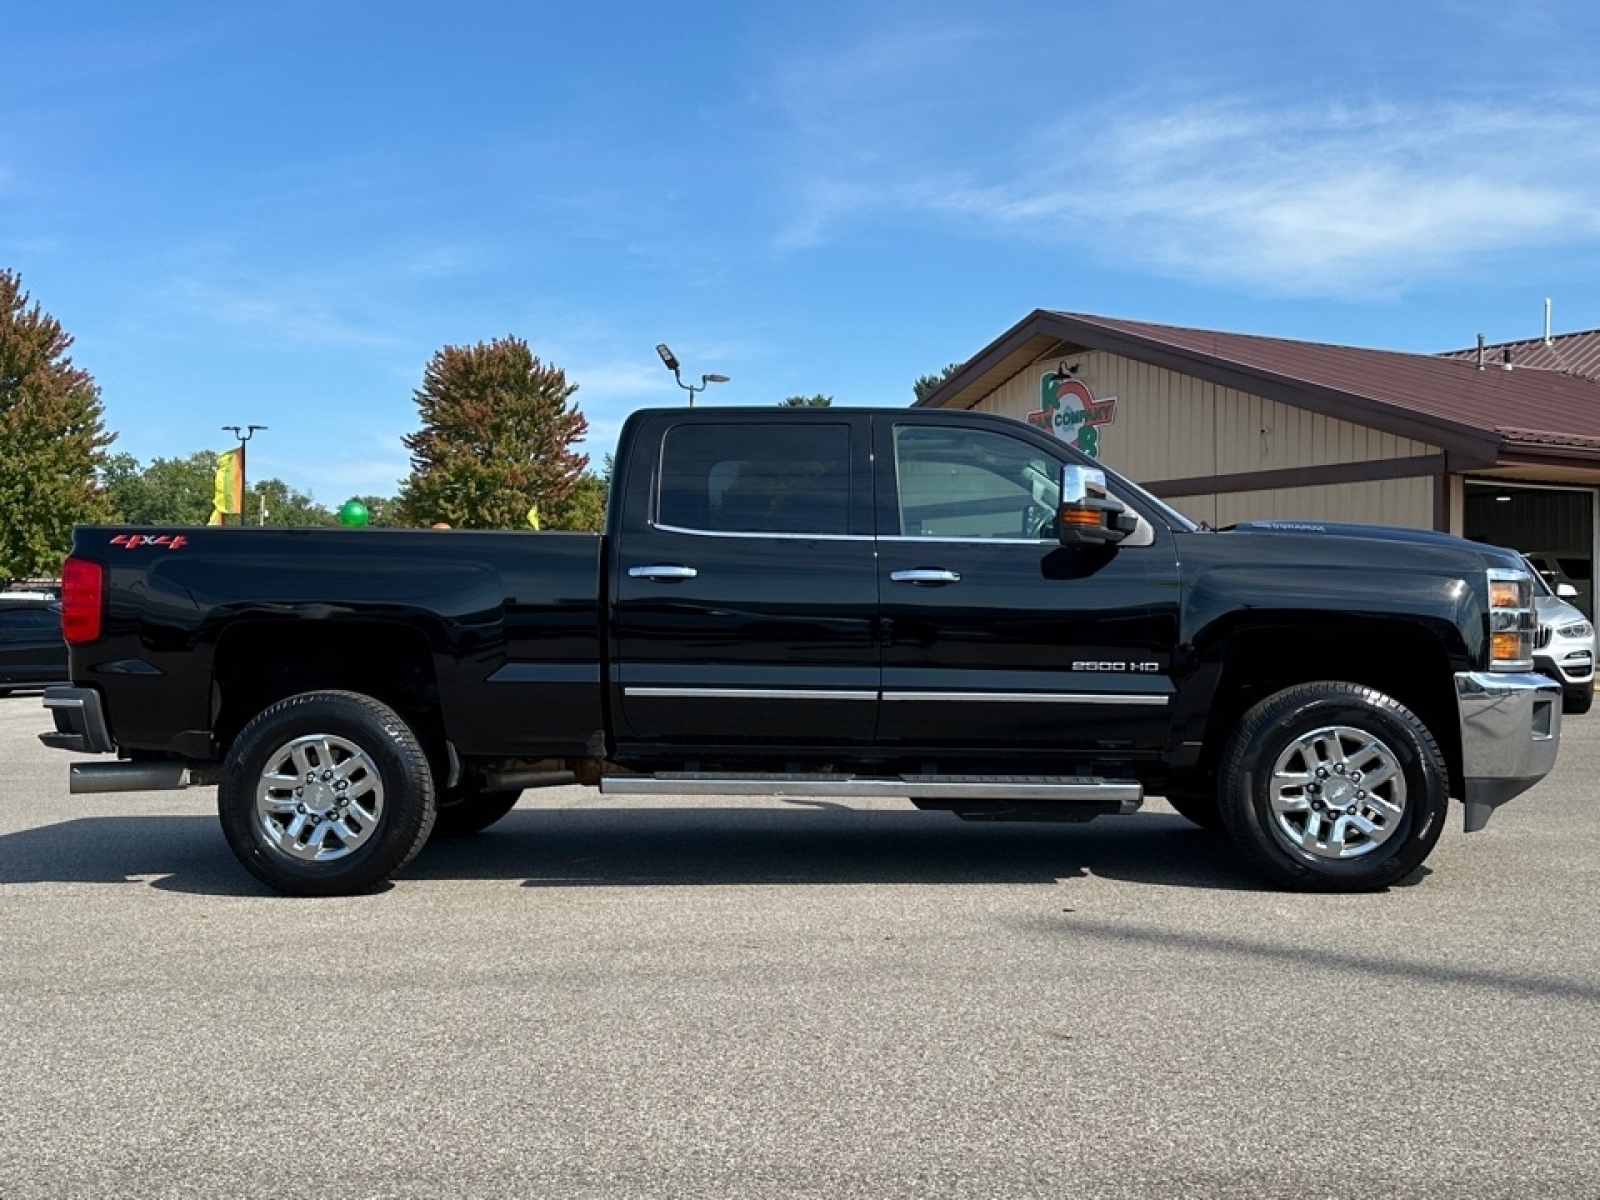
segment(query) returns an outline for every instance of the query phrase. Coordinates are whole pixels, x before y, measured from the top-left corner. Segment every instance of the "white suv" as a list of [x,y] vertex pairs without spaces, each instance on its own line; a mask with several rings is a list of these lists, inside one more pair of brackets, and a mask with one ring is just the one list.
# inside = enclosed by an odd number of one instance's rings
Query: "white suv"
[[[1567,713],[1584,713],[1590,709],[1594,697],[1595,629],[1583,612],[1568,602],[1530,562],[1534,581],[1534,604],[1539,625],[1535,635],[1535,664],[1538,671],[1560,683],[1563,690],[1563,710]],[[1569,584],[1559,584],[1560,591],[1576,594],[1576,589]]]

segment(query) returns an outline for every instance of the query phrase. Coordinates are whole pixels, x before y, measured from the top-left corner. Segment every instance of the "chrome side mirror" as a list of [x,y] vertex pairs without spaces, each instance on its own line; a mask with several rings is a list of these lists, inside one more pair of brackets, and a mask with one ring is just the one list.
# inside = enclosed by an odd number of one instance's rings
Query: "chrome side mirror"
[[1137,516],[1108,493],[1104,470],[1067,463],[1060,470],[1060,497],[1057,521],[1058,536],[1062,545],[1095,546],[1119,543],[1137,529]]

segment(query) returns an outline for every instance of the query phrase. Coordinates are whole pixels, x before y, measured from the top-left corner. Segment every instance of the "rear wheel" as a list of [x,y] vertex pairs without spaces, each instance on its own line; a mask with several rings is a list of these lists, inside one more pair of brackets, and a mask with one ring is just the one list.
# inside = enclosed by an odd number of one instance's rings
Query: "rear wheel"
[[218,790],[219,815],[230,846],[250,873],[279,891],[298,896],[349,895],[373,889],[402,869],[424,845],[435,818],[434,780],[423,747],[409,726],[391,708],[368,696],[353,692],[317,691],[290,697],[263,710],[243,729],[226,758]]
[[1328,682],[1299,685],[1271,696],[1248,712],[1224,752],[1218,797],[1222,822],[1233,842],[1258,869],[1280,884],[1304,891],[1357,892],[1384,888],[1410,875],[1427,857],[1438,840],[1448,805],[1447,775],[1437,743],[1425,725],[1403,705],[1374,689],[1347,683]]

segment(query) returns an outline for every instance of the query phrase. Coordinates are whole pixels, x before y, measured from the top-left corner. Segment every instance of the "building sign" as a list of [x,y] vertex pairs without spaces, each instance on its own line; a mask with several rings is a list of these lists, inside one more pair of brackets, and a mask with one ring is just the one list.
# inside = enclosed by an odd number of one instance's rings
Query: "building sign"
[[1089,387],[1080,379],[1061,376],[1058,371],[1047,371],[1040,376],[1040,409],[1028,415],[1028,421],[1070,444],[1091,458],[1099,458],[1100,427],[1113,424],[1117,396],[1096,398]]

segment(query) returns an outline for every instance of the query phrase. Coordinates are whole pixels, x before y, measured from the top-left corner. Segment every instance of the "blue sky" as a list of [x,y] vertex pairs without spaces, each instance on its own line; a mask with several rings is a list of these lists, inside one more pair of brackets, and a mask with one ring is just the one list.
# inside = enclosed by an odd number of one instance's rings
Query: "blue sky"
[[1357,345],[1429,352],[1540,334],[1547,295],[1558,332],[1600,327],[1599,5],[1441,0],[1328,3],[814,1],[805,5],[488,2],[356,4],[264,0],[248,5],[7,0],[0,14],[0,257],[75,337],[74,360],[97,377],[117,448],[145,459],[231,445],[220,424],[268,424],[251,445],[251,477],[276,476],[334,506],[352,493],[391,493],[408,468],[400,437],[418,426],[412,394],[436,349],[515,333],[577,383],[596,466],[630,410],[684,401],[653,349],[668,341],[690,377],[723,372],[704,403],[768,403],[818,391],[852,404],[909,404],[912,379],[968,356],[1036,307]]

